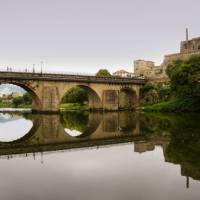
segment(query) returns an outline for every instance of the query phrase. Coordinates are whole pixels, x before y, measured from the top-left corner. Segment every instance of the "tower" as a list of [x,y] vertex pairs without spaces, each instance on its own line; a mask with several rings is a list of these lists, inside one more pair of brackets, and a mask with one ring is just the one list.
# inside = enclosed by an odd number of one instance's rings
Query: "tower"
[[188,28],[186,28],[186,40],[188,43]]

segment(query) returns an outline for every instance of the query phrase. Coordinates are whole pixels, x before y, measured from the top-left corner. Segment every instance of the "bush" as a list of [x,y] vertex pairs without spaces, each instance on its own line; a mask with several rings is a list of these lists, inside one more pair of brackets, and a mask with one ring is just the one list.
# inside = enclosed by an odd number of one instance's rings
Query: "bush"
[[193,111],[200,111],[200,106],[198,106],[194,105],[191,101],[177,99],[175,100],[166,101],[151,105],[146,105],[144,108],[145,111],[152,111],[161,112],[159,111],[166,112],[176,112]]
[[150,104],[157,103],[161,101],[168,100],[170,95],[170,85],[167,83],[159,83],[154,85],[150,83],[146,83],[142,89],[141,90],[141,98],[143,103],[146,104]]

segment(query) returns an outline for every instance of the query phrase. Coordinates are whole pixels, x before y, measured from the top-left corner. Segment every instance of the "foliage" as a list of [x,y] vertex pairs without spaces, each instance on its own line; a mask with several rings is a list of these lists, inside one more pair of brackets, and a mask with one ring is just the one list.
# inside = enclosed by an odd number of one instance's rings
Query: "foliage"
[[26,107],[31,105],[32,103],[32,99],[30,94],[29,93],[25,93],[25,94],[22,95],[24,96],[18,96],[13,98],[12,101],[14,107]]
[[87,101],[88,101],[88,96],[86,91],[82,88],[78,87],[73,87],[75,88],[70,89],[65,95],[63,98],[62,103],[77,103],[82,104]]
[[141,90],[141,98],[144,104],[148,104],[157,103],[161,101],[168,100],[170,95],[170,85],[167,83],[161,83],[155,84],[149,83],[147,82]]
[[65,129],[66,128],[73,130],[77,130],[81,132],[84,132],[87,128],[88,123],[89,119],[89,117],[88,113],[84,112],[72,112],[68,113],[62,113],[61,116],[61,123]]
[[155,111],[160,112],[158,111],[167,112],[174,112],[181,111],[179,112],[186,111],[200,111],[200,107],[195,105],[194,105],[192,101],[185,100],[175,99],[176,100],[172,100],[160,102],[156,104],[150,105],[145,105],[144,110],[147,111]]
[[61,109],[66,110],[89,110],[89,108],[88,104],[85,105],[77,103],[64,103],[66,104],[61,104],[60,107]]
[[149,91],[154,89],[154,85],[148,82],[142,87],[142,88],[140,92],[141,97],[143,98],[148,91],[149,93]]
[[176,61],[172,64],[168,66],[166,72],[168,75],[170,79],[172,92],[178,97],[176,98],[187,100],[187,102],[191,101],[193,104],[197,104],[197,106],[200,99],[200,56],[192,56],[192,57],[185,61],[179,60]]
[[27,93],[23,94],[22,99],[23,97],[23,103],[26,105],[31,105],[32,103],[32,98],[30,94],[26,92]]
[[111,77],[112,76],[108,70],[106,69],[100,69],[96,74],[96,76],[101,77]]
[[18,96],[18,97],[13,98],[13,102],[12,100],[14,107],[17,107],[18,109],[19,105],[23,104],[23,97],[22,96]]

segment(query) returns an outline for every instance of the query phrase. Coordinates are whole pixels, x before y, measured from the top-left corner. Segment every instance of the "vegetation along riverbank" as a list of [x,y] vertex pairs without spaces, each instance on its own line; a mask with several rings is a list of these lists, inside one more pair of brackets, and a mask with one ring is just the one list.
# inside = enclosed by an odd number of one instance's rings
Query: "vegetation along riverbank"
[[184,61],[180,60],[175,61],[175,62],[167,67],[166,72],[169,78],[169,81],[163,83],[155,84],[148,83],[142,88],[141,93],[141,97],[145,112],[146,111],[153,111],[176,112],[187,112],[185,111],[194,112],[200,112],[200,103],[199,105],[200,99],[200,56],[194,56],[189,59]]

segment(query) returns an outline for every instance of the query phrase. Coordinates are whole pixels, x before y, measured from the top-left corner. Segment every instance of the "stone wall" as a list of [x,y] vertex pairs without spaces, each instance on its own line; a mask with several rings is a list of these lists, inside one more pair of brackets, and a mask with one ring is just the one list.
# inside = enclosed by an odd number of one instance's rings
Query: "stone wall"
[[190,40],[181,41],[180,49],[180,53],[192,53],[199,52],[200,50],[200,37],[196,38],[194,38]]
[[163,62],[161,66],[163,68],[163,72],[165,72],[166,68],[169,64],[171,64],[175,61],[179,59],[182,60],[186,60],[190,58],[192,56],[196,55],[200,55],[200,51],[198,52],[185,53],[181,53],[166,55]]
[[162,75],[162,68],[158,66],[155,66],[154,62],[150,61],[141,60],[138,60],[134,61],[134,71],[136,76],[154,77],[160,77],[158,76]]
[[180,48],[180,52],[178,53],[173,54],[165,55],[163,62],[160,67],[156,67],[152,61],[138,60],[134,61],[134,66],[135,74],[138,76],[144,76],[152,80],[155,79],[156,79],[159,81],[161,81],[167,78],[166,72],[165,72],[168,65],[173,63],[174,61],[179,59],[182,60],[186,60],[190,58],[190,57],[194,55],[199,55],[200,57],[200,37],[196,38],[194,38],[190,40],[181,41]]

